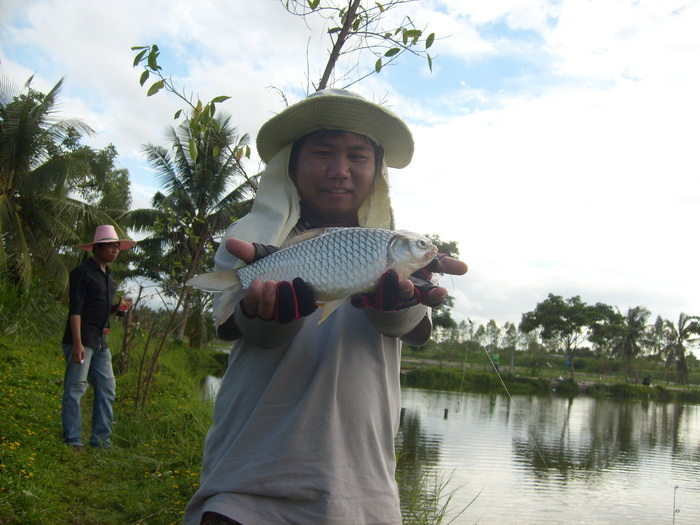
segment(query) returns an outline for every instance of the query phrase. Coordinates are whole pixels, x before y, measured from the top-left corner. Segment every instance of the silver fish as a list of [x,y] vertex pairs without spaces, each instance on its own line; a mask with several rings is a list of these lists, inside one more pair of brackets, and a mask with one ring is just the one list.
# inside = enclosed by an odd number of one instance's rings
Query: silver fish
[[401,280],[428,264],[437,254],[437,247],[426,238],[415,233],[374,228],[351,227],[347,228],[327,228],[310,230],[292,239],[290,245],[264,258],[240,268],[203,274],[190,279],[186,284],[209,292],[223,292],[214,314],[217,325],[223,323],[233,312],[239,292],[248,288],[254,279],[281,281],[291,281],[297,277],[301,277],[312,290],[318,305],[324,308],[319,324],[345,300],[353,295],[371,292],[375,290],[381,276],[389,269],[395,270]]

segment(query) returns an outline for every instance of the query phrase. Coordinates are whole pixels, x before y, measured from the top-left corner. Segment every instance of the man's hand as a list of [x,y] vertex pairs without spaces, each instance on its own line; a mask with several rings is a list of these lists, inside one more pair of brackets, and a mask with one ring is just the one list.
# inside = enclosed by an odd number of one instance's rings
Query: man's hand
[[[466,263],[447,255],[435,257],[426,268],[428,272],[455,275],[463,275],[467,273],[468,267]],[[425,300],[420,300],[421,303],[431,307],[439,306],[445,299],[448,294],[448,290],[443,287],[435,287],[426,291],[428,292],[424,294]]]
[[381,278],[377,289],[374,293],[358,295],[352,298],[352,304],[360,309],[369,307],[385,311],[395,311],[418,304],[422,304],[432,307],[437,307],[444,301],[448,293],[446,288],[433,285],[430,280],[433,271],[455,275],[464,275],[468,269],[465,263],[448,256],[443,256],[439,259],[434,259],[427,267],[416,272],[410,277],[399,282],[398,276],[394,270],[387,271]]
[[77,364],[83,364],[85,359],[85,350],[83,344],[74,344],[72,348],[72,360]]
[[[312,292],[302,279],[296,278],[291,283],[286,281],[278,282],[270,280],[253,279],[240,304],[244,312],[249,318],[258,317],[264,320],[274,320],[285,323],[307,316],[314,312],[317,308]],[[230,238],[226,242],[226,247],[228,251],[241,260],[247,263],[254,262],[275,251],[275,247],[253,244],[237,239]]]

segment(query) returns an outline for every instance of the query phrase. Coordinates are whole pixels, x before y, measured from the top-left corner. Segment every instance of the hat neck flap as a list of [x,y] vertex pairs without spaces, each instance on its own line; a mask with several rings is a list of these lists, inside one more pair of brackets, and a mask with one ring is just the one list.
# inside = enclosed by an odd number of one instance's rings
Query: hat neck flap
[[[292,144],[289,144],[270,160],[260,178],[256,196],[250,213],[238,220],[227,229],[222,240],[222,246],[215,255],[216,269],[221,270],[243,265],[223,247],[226,239],[231,237],[251,242],[280,246],[299,221],[300,213],[299,195],[297,189],[288,174]],[[375,178],[372,192],[359,209],[358,220],[360,226],[394,229],[393,214],[390,201],[387,166],[383,164],[381,172]]]

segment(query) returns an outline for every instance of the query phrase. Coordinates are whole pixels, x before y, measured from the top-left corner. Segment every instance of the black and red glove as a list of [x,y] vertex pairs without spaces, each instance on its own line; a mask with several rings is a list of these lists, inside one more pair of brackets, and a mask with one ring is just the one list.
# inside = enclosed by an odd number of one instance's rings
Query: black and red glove
[[318,308],[311,289],[302,279],[297,277],[291,283],[287,281],[278,282],[276,288],[276,303],[275,314],[273,319],[281,323],[288,323],[311,314]]
[[[318,308],[311,289],[301,278],[295,278],[291,283],[287,281],[282,281],[277,283],[275,292],[276,298],[276,305],[274,315],[270,320],[274,320],[283,323],[288,323],[311,314]],[[264,245],[257,243],[252,243],[255,249],[255,256],[252,262],[259,260],[279,250],[278,247],[271,245]],[[244,314],[248,315],[245,311],[242,303],[241,307]]]
[[398,274],[393,270],[389,270],[382,275],[375,292],[353,296],[350,303],[357,308],[372,308],[384,311],[395,311],[411,307],[417,304],[423,304],[433,307],[440,306],[428,303],[427,294],[436,287],[431,281],[433,272],[440,272],[439,258],[443,258],[446,254],[440,254],[426,266],[416,271],[409,278],[414,284],[414,293],[411,298],[403,300],[400,297],[399,281]]

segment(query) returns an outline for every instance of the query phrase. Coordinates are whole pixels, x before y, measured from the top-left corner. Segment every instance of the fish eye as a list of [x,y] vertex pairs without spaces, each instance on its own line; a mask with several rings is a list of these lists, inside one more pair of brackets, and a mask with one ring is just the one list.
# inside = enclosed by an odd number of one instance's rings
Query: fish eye
[[422,249],[426,248],[428,247],[428,243],[424,240],[422,239],[418,239],[416,242],[417,246]]

